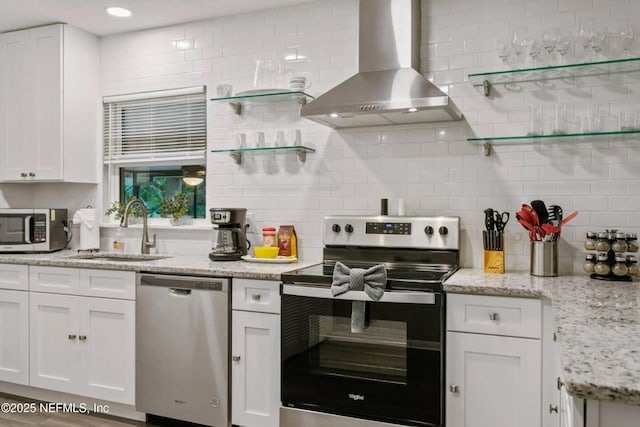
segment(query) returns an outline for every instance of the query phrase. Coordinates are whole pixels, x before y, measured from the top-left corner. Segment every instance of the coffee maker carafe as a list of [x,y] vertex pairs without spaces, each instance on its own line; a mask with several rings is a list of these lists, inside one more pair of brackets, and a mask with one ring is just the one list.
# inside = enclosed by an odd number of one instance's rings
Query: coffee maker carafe
[[249,244],[246,238],[246,209],[242,208],[212,208],[210,211],[211,221],[214,226],[212,242],[212,249],[208,257],[214,261],[224,261],[239,260],[242,256],[247,255],[247,251]]

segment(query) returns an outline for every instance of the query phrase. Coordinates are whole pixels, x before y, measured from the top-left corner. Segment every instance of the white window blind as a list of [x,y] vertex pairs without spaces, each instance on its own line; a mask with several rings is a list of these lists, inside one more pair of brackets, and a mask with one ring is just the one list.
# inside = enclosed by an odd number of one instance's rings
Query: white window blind
[[204,87],[174,90],[103,98],[104,114],[104,164],[149,163],[172,160],[184,163],[205,159],[206,141],[206,95]]

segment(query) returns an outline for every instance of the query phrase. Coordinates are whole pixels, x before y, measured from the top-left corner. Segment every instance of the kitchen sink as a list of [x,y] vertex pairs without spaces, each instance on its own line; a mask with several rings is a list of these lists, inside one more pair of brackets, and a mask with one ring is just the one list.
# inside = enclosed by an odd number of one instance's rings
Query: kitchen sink
[[73,259],[78,259],[97,260],[121,262],[134,262],[149,261],[170,258],[169,256],[150,254],[132,254],[110,253],[102,253],[98,252],[96,253],[80,254],[71,256],[68,258]]

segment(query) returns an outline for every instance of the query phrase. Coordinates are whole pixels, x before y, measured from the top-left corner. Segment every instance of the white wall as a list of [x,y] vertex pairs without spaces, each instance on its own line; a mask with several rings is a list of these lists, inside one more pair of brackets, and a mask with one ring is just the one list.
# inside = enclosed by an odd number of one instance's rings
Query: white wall
[[[466,80],[469,73],[502,68],[491,43],[494,35],[508,36],[512,29],[525,26],[530,30],[557,27],[572,28],[595,17],[609,27],[639,21],[640,3],[632,0],[423,0],[422,70],[452,97],[467,119],[455,124],[374,128],[336,132],[297,117],[296,106],[253,107],[242,117],[234,116],[226,104],[209,103],[209,149],[234,147],[237,133],[245,133],[252,144],[257,130],[266,132],[267,142],[273,144],[276,130],[302,129],[304,143],[317,149],[301,165],[293,155],[252,157],[239,167],[226,155],[208,154],[208,206],[246,207],[255,213],[257,227],[290,223],[297,228],[303,258],[320,259],[322,243],[322,218],[328,214],[377,214],[381,197],[406,199],[407,214],[461,216],[463,229],[463,265],[481,267],[482,210],[489,207],[514,213],[522,203],[539,198],[562,206],[566,214],[577,209],[580,215],[563,230],[561,269],[580,271],[583,257],[582,240],[585,231],[617,228],[629,232],[640,232],[640,147],[637,140],[555,143],[495,147],[495,155],[484,158],[481,148],[466,142],[467,137],[524,133],[529,105],[539,103],[574,102],[584,106],[590,103],[606,104],[613,114],[629,108],[640,110],[638,77],[594,79],[566,89],[544,89],[529,93],[500,93],[492,99],[482,97]],[[297,53],[309,59],[292,65],[296,73],[306,75],[314,85],[308,91],[317,96],[357,71],[357,9],[355,0],[333,0],[103,38],[101,44],[103,95],[207,84],[211,98],[218,83],[231,83],[235,91],[251,89],[254,57]],[[529,250],[525,230],[512,219],[508,225],[507,268],[527,269]],[[191,49],[179,49],[176,42],[184,39],[194,44]]]

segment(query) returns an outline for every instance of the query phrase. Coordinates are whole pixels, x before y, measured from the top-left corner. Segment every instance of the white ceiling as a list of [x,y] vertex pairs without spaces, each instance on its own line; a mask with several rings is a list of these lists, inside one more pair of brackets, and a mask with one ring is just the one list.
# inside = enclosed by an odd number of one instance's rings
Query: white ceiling
[[[0,0],[0,32],[8,31],[59,22],[67,23],[97,35],[105,35],[139,30],[253,11],[308,2],[313,0]],[[119,6],[129,8],[134,14],[129,18],[117,18],[107,15],[103,10],[108,6]]]

